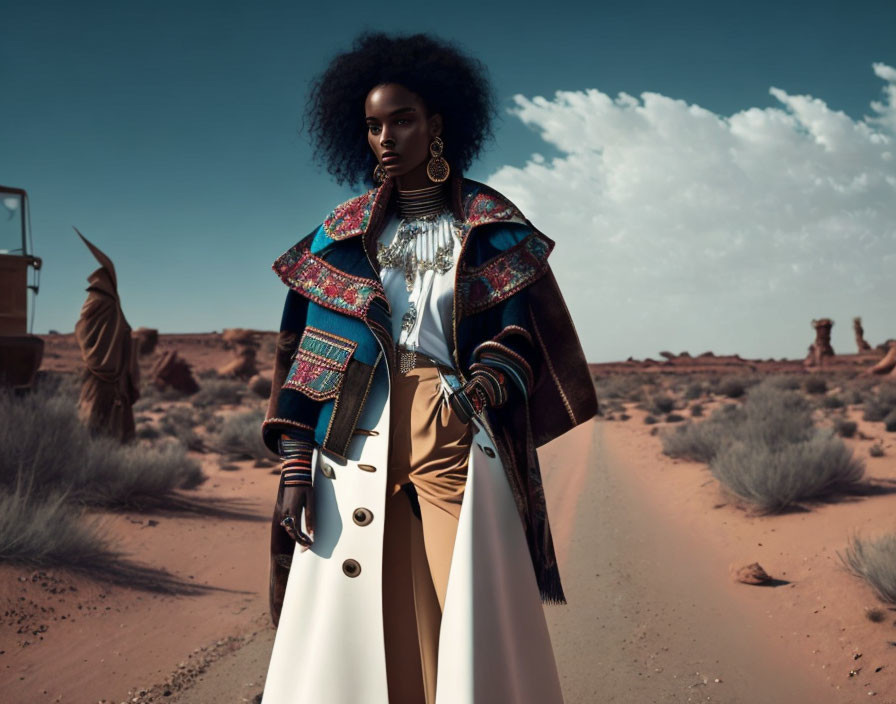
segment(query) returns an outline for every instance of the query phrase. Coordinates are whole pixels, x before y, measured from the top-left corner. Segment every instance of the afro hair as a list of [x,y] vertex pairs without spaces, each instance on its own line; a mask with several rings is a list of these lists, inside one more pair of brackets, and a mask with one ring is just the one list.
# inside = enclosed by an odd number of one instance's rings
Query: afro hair
[[477,59],[466,55],[452,44],[427,34],[397,35],[366,31],[357,36],[350,51],[338,54],[312,83],[306,109],[309,137],[315,150],[315,157],[339,183],[374,185],[372,171],[377,162],[368,142],[364,110],[365,98],[375,86],[386,83],[398,83],[421,97],[430,115],[440,113],[443,119],[442,138],[445,144],[443,155],[455,171],[463,174],[482,150],[484,141],[492,137],[491,126],[495,112],[494,101],[486,67]]

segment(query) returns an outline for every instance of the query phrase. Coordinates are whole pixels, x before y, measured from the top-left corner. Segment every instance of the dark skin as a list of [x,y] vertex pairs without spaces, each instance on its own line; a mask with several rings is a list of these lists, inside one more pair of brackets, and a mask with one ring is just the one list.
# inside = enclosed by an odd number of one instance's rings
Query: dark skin
[[[416,190],[434,185],[427,175],[426,168],[430,156],[429,146],[433,138],[441,134],[443,126],[442,116],[437,113],[431,115],[420,97],[400,84],[388,83],[373,87],[365,101],[365,108],[368,142],[377,159],[400,190]],[[385,157],[390,152],[398,153],[397,159],[391,160]]]
[[[420,97],[400,84],[388,83],[373,87],[366,97],[364,108],[368,142],[376,157],[400,190],[416,190],[434,185],[425,171],[430,156],[429,146],[433,138],[441,134],[443,126],[442,116],[437,113],[431,115]],[[314,521],[313,504],[313,487],[305,485],[284,487],[281,519],[289,515],[295,517],[295,529],[286,528],[288,534],[302,546],[302,551],[307,550],[313,542]],[[303,512],[307,533],[301,531],[301,516]],[[397,153],[397,158],[387,159],[389,152]]]

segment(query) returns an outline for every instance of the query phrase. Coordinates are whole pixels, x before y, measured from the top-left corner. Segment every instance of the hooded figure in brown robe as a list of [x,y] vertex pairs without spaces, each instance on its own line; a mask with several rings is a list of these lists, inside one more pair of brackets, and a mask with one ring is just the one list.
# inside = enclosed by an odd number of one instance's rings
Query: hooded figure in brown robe
[[132,340],[131,329],[121,309],[114,266],[109,258],[88,240],[75,228],[76,232],[90,250],[101,266],[88,276],[88,296],[82,307],[79,319],[75,327],[75,333],[86,367],[84,374],[79,402],[79,415],[92,432],[107,434],[124,442],[132,440],[136,434],[132,405],[139,397],[139,371],[136,345]]

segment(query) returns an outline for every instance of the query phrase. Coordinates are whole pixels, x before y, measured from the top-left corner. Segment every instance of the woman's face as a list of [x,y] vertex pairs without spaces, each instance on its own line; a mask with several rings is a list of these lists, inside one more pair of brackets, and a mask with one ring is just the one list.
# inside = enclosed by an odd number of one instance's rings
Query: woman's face
[[397,178],[413,172],[412,176],[425,175],[425,163],[429,157],[429,146],[432,138],[440,134],[442,129],[442,119],[440,114],[428,115],[421,97],[399,84],[389,83],[374,87],[366,97],[365,108],[368,142],[377,159],[390,177]]

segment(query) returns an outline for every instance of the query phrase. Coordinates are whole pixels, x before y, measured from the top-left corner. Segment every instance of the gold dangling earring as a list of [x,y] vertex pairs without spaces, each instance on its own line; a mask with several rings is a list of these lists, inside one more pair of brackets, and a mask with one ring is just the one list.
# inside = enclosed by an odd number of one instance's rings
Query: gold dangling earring
[[384,168],[381,163],[378,163],[375,168],[373,172],[373,177],[375,182],[380,185],[386,180],[387,174]]
[[427,174],[430,180],[436,183],[444,182],[448,177],[450,173],[450,167],[448,163],[442,156],[444,146],[444,142],[440,137],[436,136],[431,143],[429,147],[430,153],[432,157],[427,164]]

